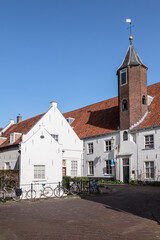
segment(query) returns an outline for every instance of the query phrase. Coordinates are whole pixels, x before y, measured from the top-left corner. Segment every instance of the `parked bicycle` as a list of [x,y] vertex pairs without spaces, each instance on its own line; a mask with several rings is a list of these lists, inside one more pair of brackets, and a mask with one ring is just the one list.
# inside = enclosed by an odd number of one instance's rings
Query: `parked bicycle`
[[66,187],[62,186],[57,186],[54,190],[54,195],[57,197],[63,197],[65,193],[66,194],[69,195],[67,194],[77,195],[79,193],[79,189],[77,185],[75,184],[77,183],[73,183],[70,185],[69,186],[68,190]]
[[91,183],[89,191],[91,192],[89,193],[98,193],[102,194],[102,191],[97,183],[97,182],[94,178],[92,182],[93,183]]
[[53,193],[54,193],[53,189],[49,186],[46,186],[45,188],[45,184],[42,184],[43,189],[41,190],[40,191],[40,197],[44,196],[45,197],[47,198],[52,197]]
[[22,190],[23,189],[16,189],[7,187],[5,183],[4,185],[3,183],[2,188],[0,191],[0,198],[3,202],[6,198],[10,198],[14,200],[14,201],[18,201],[21,200]]

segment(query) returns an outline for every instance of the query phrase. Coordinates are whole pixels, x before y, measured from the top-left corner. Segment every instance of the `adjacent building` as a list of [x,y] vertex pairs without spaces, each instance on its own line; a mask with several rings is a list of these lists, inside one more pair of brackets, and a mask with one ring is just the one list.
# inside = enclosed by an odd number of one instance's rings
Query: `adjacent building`
[[147,87],[147,68],[143,63],[132,44],[132,37],[130,37],[130,44],[124,59],[117,71],[118,81],[118,97],[117,97],[104,101],[70,112],[64,114],[65,117],[70,117],[75,119],[71,125],[77,134],[83,141],[84,150],[83,175],[86,176],[110,179],[114,178],[128,184],[129,180],[154,181],[160,180],[160,94],[160,83],[155,84]]

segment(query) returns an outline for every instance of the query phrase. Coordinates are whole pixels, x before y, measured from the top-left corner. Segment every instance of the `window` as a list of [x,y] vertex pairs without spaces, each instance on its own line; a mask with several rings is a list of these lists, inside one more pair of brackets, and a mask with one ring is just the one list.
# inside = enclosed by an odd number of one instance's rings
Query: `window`
[[146,98],[143,94],[142,100],[142,104],[145,105],[146,105]]
[[112,173],[111,160],[106,160],[106,174],[110,174],[111,176]]
[[122,111],[127,111],[128,110],[127,101],[128,100],[123,100],[122,103]]
[[127,141],[128,139],[128,133],[129,132],[125,131],[123,133],[123,141]]
[[145,162],[146,175],[146,179],[154,179],[154,162],[152,161],[150,162]]
[[87,148],[87,153],[89,154],[93,154],[93,143],[88,143]]
[[107,140],[106,142],[105,140],[105,151],[111,151],[112,149],[111,140]]
[[45,179],[45,165],[34,165],[34,179]]
[[71,161],[71,177],[76,177],[77,175],[78,166],[77,161]]
[[154,139],[153,135],[148,135],[146,136],[145,137],[145,149],[152,149],[154,146]]
[[90,175],[94,175],[94,162],[93,161],[89,161],[88,164],[88,174]]
[[121,81],[121,85],[123,85],[127,84],[127,71],[128,70],[124,69],[122,71],[121,69],[120,75]]
[[50,135],[58,142],[59,138],[59,135],[53,134]]

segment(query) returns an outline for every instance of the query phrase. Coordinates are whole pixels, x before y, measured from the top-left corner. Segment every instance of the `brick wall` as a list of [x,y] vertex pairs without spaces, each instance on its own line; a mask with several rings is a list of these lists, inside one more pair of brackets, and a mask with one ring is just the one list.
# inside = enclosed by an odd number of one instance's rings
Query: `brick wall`
[[[119,70],[118,77],[118,87],[119,91],[118,92],[119,96],[119,100],[120,120],[120,129],[122,130],[127,129],[134,124],[140,120],[147,110],[147,105],[143,105],[142,102],[142,98],[143,94],[147,99],[147,69],[141,66],[128,66],[127,69],[127,84],[122,86],[121,87],[120,80],[120,72]],[[128,102],[128,111],[126,111],[122,112],[122,102],[125,98]]]

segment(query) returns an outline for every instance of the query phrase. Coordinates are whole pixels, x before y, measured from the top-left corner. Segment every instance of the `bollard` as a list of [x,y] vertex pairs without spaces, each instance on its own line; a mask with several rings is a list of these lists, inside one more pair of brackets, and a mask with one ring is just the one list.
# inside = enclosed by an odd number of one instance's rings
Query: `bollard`
[[31,183],[31,200],[33,196],[33,194],[32,196],[33,190],[33,183]]

